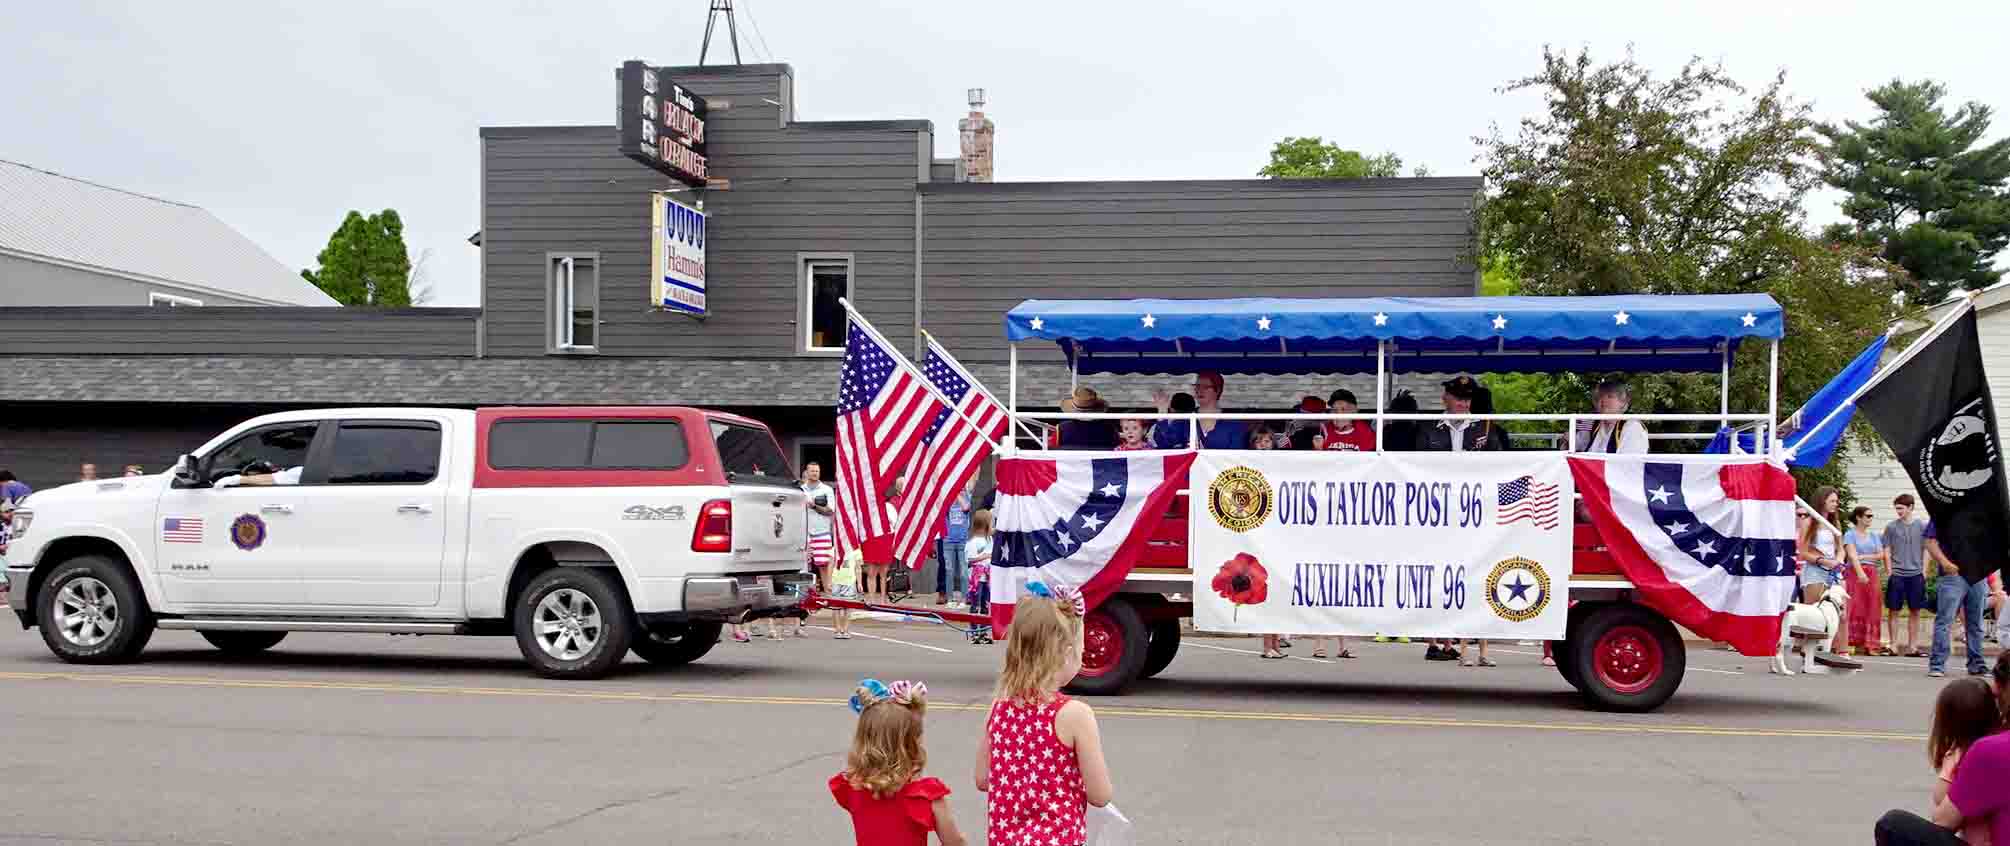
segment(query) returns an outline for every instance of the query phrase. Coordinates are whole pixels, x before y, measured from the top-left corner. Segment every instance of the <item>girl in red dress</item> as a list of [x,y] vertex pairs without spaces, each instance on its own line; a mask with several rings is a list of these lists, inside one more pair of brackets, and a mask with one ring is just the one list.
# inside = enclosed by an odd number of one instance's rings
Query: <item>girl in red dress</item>
[[845,771],[831,778],[828,785],[838,805],[851,814],[857,846],[927,846],[929,831],[935,831],[941,846],[966,846],[967,842],[955,824],[948,803],[949,788],[938,779],[921,775],[927,760],[922,741],[926,686],[918,682],[898,681],[888,685],[871,678],[861,681],[849,703],[859,718]]
[[1079,846],[1086,841],[1084,814],[1087,805],[1107,806],[1114,792],[1096,719],[1090,706],[1061,694],[1058,689],[1080,672],[1083,643],[1082,607],[1080,597],[1064,590],[1060,595],[1039,582],[1031,582],[1016,604],[1010,627],[1005,665],[977,757],[975,777],[978,790],[989,793],[987,843],[993,846]]

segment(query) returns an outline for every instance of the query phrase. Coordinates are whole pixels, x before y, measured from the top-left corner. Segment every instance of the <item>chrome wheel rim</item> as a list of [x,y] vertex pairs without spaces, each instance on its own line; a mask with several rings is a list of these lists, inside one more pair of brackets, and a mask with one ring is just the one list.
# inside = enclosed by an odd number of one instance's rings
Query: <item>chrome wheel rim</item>
[[538,606],[533,620],[534,633],[541,649],[548,655],[562,661],[576,661],[591,652],[601,639],[603,629],[600,610],[590,597],[575,588],[561,588],[548,593]]
[[64,584],[57,594],[54,609],[59,631],[63,639],[74,646],[88,648],[97,646],[111,637],[121,625],[122,618],[117,601],[106,584],[95,577],[82,576]]

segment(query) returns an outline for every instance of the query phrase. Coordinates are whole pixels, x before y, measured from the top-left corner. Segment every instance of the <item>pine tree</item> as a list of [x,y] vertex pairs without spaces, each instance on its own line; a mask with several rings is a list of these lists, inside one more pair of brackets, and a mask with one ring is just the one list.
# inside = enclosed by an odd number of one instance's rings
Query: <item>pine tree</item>
[[302,270],[302,276],[345,306],[405,307],[411,305],[410,279],[412,267],[402,235],[402,221],[394,210],[387,209],[368,217],[351,210],[318,256],[319,270]]
[[1912,83],[1896,80],[1866,93],[1878,114],[1869,124],[1822,125],[1817,129],[1827,140],[1825,182],[1848,193],[1841,210],[1853,222],[1831,226],[1824,234],[1830,239],[1871,248],[1910,273],[1910,294],[1919,305],[1938,302],[1955,288],[1980,289],[1998,281],[2003,273],[1991,266],[2010,238],[2010,137],[1978,147],[1991,124],[1992,109],[1972,101],[1949,113],[1940,105],[1947,90],[1934,81]]

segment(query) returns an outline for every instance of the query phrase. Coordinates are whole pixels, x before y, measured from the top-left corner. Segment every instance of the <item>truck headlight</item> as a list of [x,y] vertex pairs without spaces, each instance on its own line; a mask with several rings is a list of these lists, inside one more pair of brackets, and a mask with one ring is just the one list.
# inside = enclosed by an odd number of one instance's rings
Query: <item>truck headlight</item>
[[10,534],[13,539],[18,539],[26,535],[33,520],[33,512],[26,508],[17,507],[14,511],[10,528]]

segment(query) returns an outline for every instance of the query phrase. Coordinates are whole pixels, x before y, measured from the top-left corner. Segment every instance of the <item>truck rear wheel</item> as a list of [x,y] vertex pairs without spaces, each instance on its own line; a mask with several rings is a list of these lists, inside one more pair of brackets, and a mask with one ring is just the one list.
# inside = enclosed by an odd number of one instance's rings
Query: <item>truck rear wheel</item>
[[627,656],[637,626],[628,600],[612,569],[564,566],[549,570],[530,580],[514,605],[513,626],[521,653],[536,673],[553,679],[592,679],[606,676]]
[[277,645],[287,636],[288,632],[278,631],[198,631],[200,635],[213,646],[224,653],[234,655],[246,655],[258,653]]
[[65,662],[88,664],[122,663],[135,659],[156,630],[154,618],[137,583],[123,565],[103,556],[85,555],[60,563],[42,586],[35,602],[41,635],[50,651]]
[[1619,603],[1596,609],[1572,630],[1567,651],[1583,684],[1580,689],[1589,704],[1604,711],[1641,712],[1654,710],[1666,702],[1679,687],[1686,668],[1686,650],[1672,622],[1639,604]]
[[1139,678],[1153,678],[1168,667],[1174,659],[1179,649],[1181,636],[1180,621],[1176,618],[1153,621],[1148,626],[1148,642],[1145,661]]
[[641,632],[631,643],[630,648],[637,656],[651,663],[666,666],[677,666],[693,662],[708,653],[718,641],[724,624],[716,622],[693,622],[679,625],[667,626]]
[[1140,675],[1146,661],[1150,638],[1147,627],[1139,611],[1125,598],[1113,597],[1089,614],[1084,622],[1084,646],[1081,671],[1066,688],[1069,693],[1088,695],[1118,695]]

